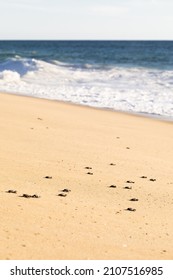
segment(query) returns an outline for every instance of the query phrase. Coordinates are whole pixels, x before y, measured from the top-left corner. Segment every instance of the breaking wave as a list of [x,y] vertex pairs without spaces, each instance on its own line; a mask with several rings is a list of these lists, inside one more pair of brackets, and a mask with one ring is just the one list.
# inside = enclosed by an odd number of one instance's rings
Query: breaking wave
[[168,70],[154,69],[142,67],[124,67],[116,66],[98,67],[89,63],[81,67],[70,64],[63,63],[57,60],[53,60],[48,62],[36,59],[24,58],[16,56],[0,63],[0,91],[32,96],[43,98],[66,101],[91,106],[131,112],[135,112],[142,113],[173,117],[173,70]]

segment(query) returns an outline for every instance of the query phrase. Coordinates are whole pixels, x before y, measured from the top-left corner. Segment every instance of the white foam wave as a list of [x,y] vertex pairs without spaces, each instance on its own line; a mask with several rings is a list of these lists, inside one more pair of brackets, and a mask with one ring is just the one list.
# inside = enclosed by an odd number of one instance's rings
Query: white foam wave
[[8,59],[4,62],[0,64],[0,72],[7,70],[11,71],[16,72],[20,75],[22,76],[26,74],[29,71],[33,71],[37,70],[36,60],[34,59],[29,59],[21,58],[21,57],[16,55],[15,58]]
[[91,106],[109,108],[119,110],[155,114],[157,115],[173,117],[173,96],[172,92],[173,78],[173,71],[165,71],[142,68],[126,68],[114,67],[107,69],[99,69],[87,65],[83,68],[75,68],[69,65],[56,61],[50,63],[38,60],[26,60],[19,58],[15,58],[12,69],[2,69],[0,66],[0,90],[10,92],[25,94],[38,97],[45,98],[67,101]]
[[20,75],[16,72],[15,72],[8,70],[4,70],[4,71],[0,73],[0,79],[4,80],[3,81],[7,83],[10,82],[20,82]]

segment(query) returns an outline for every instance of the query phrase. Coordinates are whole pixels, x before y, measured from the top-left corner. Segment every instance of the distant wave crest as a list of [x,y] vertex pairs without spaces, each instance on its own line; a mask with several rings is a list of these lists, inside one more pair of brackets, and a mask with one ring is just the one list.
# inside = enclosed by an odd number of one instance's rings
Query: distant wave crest
[[33,71],[37,70],[37,63],[35,59],[22,58],[18,56],[14,57],[16,58],[12,58],[8,59],[0,64],[0,72],[7,71],[5,70],[16,72],[21,76],[25,75],[28,71]]

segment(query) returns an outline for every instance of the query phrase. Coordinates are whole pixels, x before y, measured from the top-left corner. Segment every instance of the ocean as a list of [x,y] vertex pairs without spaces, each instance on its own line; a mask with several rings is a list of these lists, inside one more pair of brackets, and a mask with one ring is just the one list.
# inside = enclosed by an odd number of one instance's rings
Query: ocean
[[143,114],[156,117],[167,118],[173,120],[173,41],[0,41],[0,91],[2,92],[18,94],[43,98],[70,102],[100,108],[105,108],[119,111]]

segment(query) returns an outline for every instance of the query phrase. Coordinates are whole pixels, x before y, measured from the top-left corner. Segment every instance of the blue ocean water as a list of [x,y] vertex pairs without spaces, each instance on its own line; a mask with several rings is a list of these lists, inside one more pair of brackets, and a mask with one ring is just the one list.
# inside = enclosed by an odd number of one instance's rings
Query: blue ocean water
[[91,106],[129,112],[150,114],[154,116],[173,118],[173,41],[0,41],[0,91],[57,100],[68,101],[75,103]]

